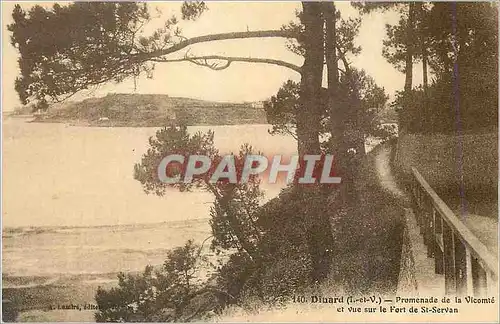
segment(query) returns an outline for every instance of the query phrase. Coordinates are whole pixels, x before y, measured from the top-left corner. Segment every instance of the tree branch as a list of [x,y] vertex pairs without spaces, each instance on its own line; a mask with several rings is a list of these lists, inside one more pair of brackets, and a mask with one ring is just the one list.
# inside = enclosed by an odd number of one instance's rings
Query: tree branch
[[250,38],[270,38],[274,37],[289,38],[297,38],[297,34],[293,32],[284,30],[268,30],[264,31],[255,31],[235,32],[215,34],[194,37],[180,42],[166,49],[158,50],[145,54],[138,54],[137,60],[146,61],[169,54],[176,52],[190,45],[207,42],[223,40],[245,39]]
[[350,67],[350,65],[347,60],[345,53],[341,50],[340,46],[337,45],[337,49],[339,52],[339,58],[343,63],[344,64],[345,72],[343,71],[349,78],[352,77],[352,73]]
[[[176,59],[153,58],[149,61],[158,62],[178,62],[187,61],[199,65],[208,67],[214,70],[222,70],[228,68],[232,62],[238,62],[259,63],[270,64],[285,67],[290,69],[298,73],[301,73],[301,67],[285,61],[274,59],[259,58],[243,57],[236,57],[213,55],[207,56],[187,57]],[[225,65],[221,66],[214,64],[208,64],[206,60],[222,60],[227,62]]]

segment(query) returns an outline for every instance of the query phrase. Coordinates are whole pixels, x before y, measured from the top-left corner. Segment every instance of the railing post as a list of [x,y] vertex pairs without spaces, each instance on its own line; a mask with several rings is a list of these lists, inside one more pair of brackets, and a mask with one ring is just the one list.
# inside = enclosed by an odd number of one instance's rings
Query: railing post
[[434,236],[434,240],[437,244],[437,248],[435,250],[435,274],[444,274],[444,254],[443,231],[443,222],[444,222],[442,218],[439,214],[435,214],[435,220],[436,218],[434,230],[435,235]]
[[[418,196],[417,200],[418,206],[418,216],[417,216],[419,228],[420,230],[420,234],[424,235],[424,223],[425,225],[424,218],[423,198],[423,193],[420,187],[417,192],[418,192]],[[424,238],[424,242],[425,244],[425,240]]]
[[413,204],[416,218],[424,243],[427,248],[427,257],[435,257],[435,274],[444,274],[445,280],[445,294],[450,295],[454,294],[483,296],[487,294],[491,296],[496,295],[498,284],[498,260],[481,241],[453,212],[437,194],[417,170],[412,168],[413,175],[412,188]]
[[455,269],[456,287],[456,291],[457,295],[467,295],[467,269],[466,250],[465,246],[461,239],[455,238],[454,250],[455,254]]
[[427,246],[427,240],[426,231],[427,227],[426,216],[426,200],[424,195],[422,191],[421,207],[420,208],[421,221],[420,232],[423,237],[423,241],[425,246]]
[[486,271],[485,271],[477,258],[473,257],[471,261],[471,265],[473,280],[473,285],[474,295],[477,296],[483,296],[487,294],[487,282]]
[[452,230],[446,222],[443,222],[443,234],[444,256],[444,263],[445,285],[445,295],[454,294],[456,291],[455,265],[455,253],[454,251],[455,247],[454,238],[454,234]]
[[417,224],[419,228],[420,234],[423,234],[422,229],[421,212],[421,202],[420,204],[421,191],[420,187],[418,183],[415,178],[414,195],[413,203],[414,207],[414,212]]
[[468,295],[474,295],[473,286],[472,263],[472,256],[470,250],[466,245],[465,248],[466,268],[466,291]]
[[436,247],[436,240],[435,231],[436,213],[434,208],[432,204],[430,205],[429,224],[428,237],[427,256],[434,259]]
[[426,207],[425,214],[425,238],[427,249],[427,257],[433,258],[433,241],[434,243],[433,236],[433,209],[432,202],[429,201],[429,202]]
[[493,279],[493,274],[488,269],[486,272],[486,286],[487,290],[486,292],[488,296],[488,297],[493,296],[497,296],[498,290],[497,292],[498,286],[498,282]]

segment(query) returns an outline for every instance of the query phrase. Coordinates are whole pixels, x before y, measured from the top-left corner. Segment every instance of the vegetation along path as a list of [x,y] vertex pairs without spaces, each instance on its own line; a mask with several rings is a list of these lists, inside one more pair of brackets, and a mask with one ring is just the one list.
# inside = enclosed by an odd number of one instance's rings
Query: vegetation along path
[[356,191],[359,199],[333,217],[333,227],[335,232],[336,246],[334,257],[332,272],[333,282],[342,283],[345,293],[359,294],[375,292],[386,295],[391,295],[395,293],[398,279],[403,229],[402,221],[404,213],[404,193],[398,188],[389,168],[389,162],[391,149],[388,143],[379,146],[368,154],[360,170],[360,178],[356,187]]

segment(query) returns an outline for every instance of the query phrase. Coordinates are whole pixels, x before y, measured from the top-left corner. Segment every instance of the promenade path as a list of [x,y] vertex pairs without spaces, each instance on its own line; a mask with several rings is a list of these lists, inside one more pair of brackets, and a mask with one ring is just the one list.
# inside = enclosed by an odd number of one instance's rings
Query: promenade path
[[[466,212],[462,216],[462,211],[458,209],[454,210],[454,212],[480,240],[494,255],[498,255],[498,219]],[[380,184],[383,188],[397,197],[401,198],[406,200],[410,198],[398,185],[390,166],[391,147],[388,145],[382,145],[376,153],[374,158],[375,162],[375,167]]]
[[[368,154],[362,168],[362,180],[358,182],[357,191],[360,198],[355,205],[349,207],[338,215],[332,217],[332,223],[336,240],[336,249],[330,276],[321,287],[311,287],[310,295],[329,296],[380,294],[388,298],[393,298],[397,291],[398,277],[400,268],[403,227],[405,217],[412,212],[408,194],[400,187],[391,168],[391,145],[384,144],[378,146]],[[359,322],[368,320],[371,316],[365,313],[355,314],[356,313],[342,314],[337,312],[335,307],[329,304],[291,303],[279,309],[256,310],[252,313],[246,310],[235,308],[215,320],[223,322],[278,321],[284,322],[289,321],[325,321],[330,322],[338,320],[355,321]],[[434,276],[433,260],[424,256],[419,265],[423,265],[421,272],[430,274],[425,286],[442,292],[444,281],[442,276]],[[416,239],[421,241],[422,250],[424,247],[421,236],[417,235]],[[474,231],[478,235],[480,230],[476,224]],[[486,230],[487,225],[483,223],[481,230]],[[374,313],[372,319],[380,321]],[[391,316],[388,315],[383,318],[388,321]],[[402,320],[397,315],[393,320]],[[471,215],[470,222],[474,219]]]

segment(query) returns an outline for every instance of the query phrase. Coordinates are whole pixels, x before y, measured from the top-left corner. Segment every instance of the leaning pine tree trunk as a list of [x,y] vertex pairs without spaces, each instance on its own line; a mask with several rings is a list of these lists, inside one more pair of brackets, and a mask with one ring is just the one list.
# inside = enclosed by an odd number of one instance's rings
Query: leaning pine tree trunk
[[[339,83],[338,60],[336,49],[336,30],[335,5],[332,1],[324,4],[324,13],[326,24],[326,35],[325,50],[328,76],[328,108],[331,128],[330,130],[332,138],[331,143],[332,151],[336,157],[340,159],[343,148],[343,142],[344,124],[343,117],[346,115],[341,112],[342,104],[340,104],[338,93],[339,91]],[[341,173],[342,166],[337,164],[336,163],[337,171]]]
[[[303,44],[305,51],[300,91],[300,108],[297,114],[297,132],[299,139],[299,154],[320,154],[319,139],[322,83],[324,54],[324,22],[322,16],[322,4],[317,2],[303,2],[303,13],[302,20],[305,30],[304,40]],[[325,200],[320,191],[313,187],[298,188],[305,203],[302,211],[307,227],[306,235],[308,248],[312,263],[311,278],[315,283],[325,279],[329,272],[331,257],[329,253],[333,240],[329,214],[325,208]]]
[[302,22],[305,26],[304,43],[305,52],[301,78],[300,91],[300,107],[297,112],[297,131],[299,155],[320,153],[319,133],[320,125],[320,97],[323,69],[323,27],[321,17],[320,3],[314,3],[304,2]]
[[334,2],[324,2],[324,16],[326,24],[326,40],[325,44],[326,56],[326,61],[328,73],[328,109],[330,118],[331,146],[331,150],[335,157],[335,170],[342,179],[339,198],[341,200],[340,204],[347,202],[349,198],[349,188],[351,185],[350,168],[347,155],[348,145],[346,135],[346,130],[347,118],[351,104],[348,98],[341,98],[339,94],[339,76],[338,63],[339,59],[336,49],[337,40],[336,17],[335,15],[336,9]]

